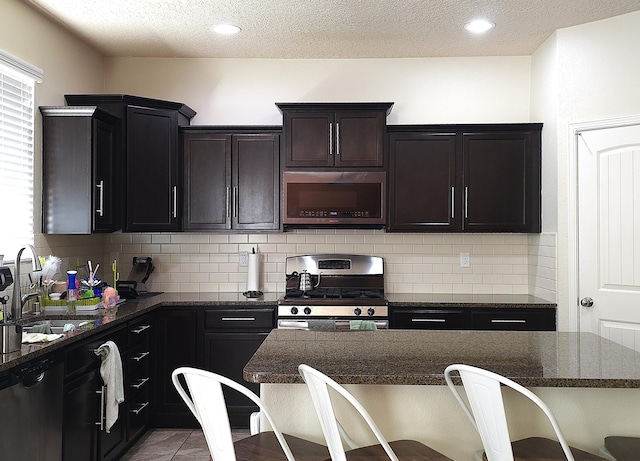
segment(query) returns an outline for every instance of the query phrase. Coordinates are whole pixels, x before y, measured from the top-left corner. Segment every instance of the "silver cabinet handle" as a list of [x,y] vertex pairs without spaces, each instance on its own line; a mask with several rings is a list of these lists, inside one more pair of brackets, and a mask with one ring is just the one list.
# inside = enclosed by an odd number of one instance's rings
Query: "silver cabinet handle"
[[238,188],[236,185],[233,189],[233,198],[234,218],[237,218],[238,216],[239,207],[238,202]]
[[339,156],[340,154],[340,125],[338,121],[336,124],[336,156]]
[[329,130],[329,155],[333,155],[333,123],[330,123]]
[[101,431],[102,430],[104,429],[105,415],[105,404],[106,386],[102,385],[100,390],[96,390],[96,394],[100,394],[100,421],[95,423],[95,425],[99,426]]
[[172,212],[173,218],[177,218],[177,186],[173,186],[173,214]]
[[136,389],[138,389],[149,381],[150,378],[146,377],[148,378],[141,378],[138,383],[139,384],[131,384],[130,387]]
[[491,319],[491,323],[502,323],[507,324],[512,323],[525,324],[526,322],[526,320],[522,319]]
[[466,220],[468,217],[468,188],[469,187],[465,186],[465,197],[464,216]]
[[99,207],[96,211],[100,217],[103,217],[104,211],[104,180],[100,180],[99,184],[95,186],[99,189],[99,195],[98,193],[99,201]]
[[227,187],[226,190],[226,195],[227,217],[230,218],[231,216],[231,196],[230,187]]
[[151,353],[149,352],[144,352],[139,355],[134,357],[132,357],[132,361],[133,360],[137,362],[138,362]]
[[453,219],[455,216],[455,187],[451,187],[451,218]]
[[150,325],[144,325],[137,328],[135,329],[131,329],[130,332],[134,334],[139,334],[144,331],[150,328],[152,326]]
[[254,317],[222,317],[222,321],[254,321],[257,319]]
[[142,404],[141,405],[138,409],[131,409],[130,412],[137,415],[138,414],[146,407],[149,405],[149,402],[146,402]]
[[411,321],[414,322],[421,322],[440,323],[445,323],[446,321],[446,319],[436,318],[412,318]]

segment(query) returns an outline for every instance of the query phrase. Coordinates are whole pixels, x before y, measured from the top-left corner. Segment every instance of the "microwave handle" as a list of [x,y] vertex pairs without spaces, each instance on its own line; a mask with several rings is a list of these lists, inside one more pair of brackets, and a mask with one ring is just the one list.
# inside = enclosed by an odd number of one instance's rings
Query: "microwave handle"
[[336,156],[339,156],[340,154],[340,123],[338,122],[336,122]]

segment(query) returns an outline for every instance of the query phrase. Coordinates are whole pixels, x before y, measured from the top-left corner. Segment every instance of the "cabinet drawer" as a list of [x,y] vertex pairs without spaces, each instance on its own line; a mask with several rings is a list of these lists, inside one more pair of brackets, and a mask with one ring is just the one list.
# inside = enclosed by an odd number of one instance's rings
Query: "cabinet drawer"
[[400,309],[394,311],[392,315],[392,328],[399,329],[451,330],[452,329],[465,329],[465,312],[461,309]]
[[145,316],[138,319],[131,321],[129,324],[128,334],[129,346],[134,346],[142,343],[149,344],[152,330],[151,318],[149,316]]
[[275,308],[243,309],[237,309],[206,310],[205,313],[204,327],[206,330],[215,329],[252,330],[272,330],[275,326]]
[[555,331],[556,327],[556,310],[549,308],[517,308],[515,309],[497,309],[475,310],[471,310],[471,318],[472,328],[476,330],[511,330],[534,331]]

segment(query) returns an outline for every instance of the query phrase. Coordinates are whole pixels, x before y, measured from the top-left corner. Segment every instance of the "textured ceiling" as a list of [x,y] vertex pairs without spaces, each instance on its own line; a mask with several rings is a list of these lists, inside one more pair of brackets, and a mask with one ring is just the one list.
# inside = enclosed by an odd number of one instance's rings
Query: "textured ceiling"
[[[466,56],[500,56],[531,55],[555,30],[640,10],[640,0],[27,0],[108,56],[263,58],[368,58]],[[463,29],[464,24],[476,17],[485,17],[496,24],[495,29],[481,36],[474,36]],[[221,22],[234,23],[243,29],[235,36],[220,36],[210,31],[211,26]]]

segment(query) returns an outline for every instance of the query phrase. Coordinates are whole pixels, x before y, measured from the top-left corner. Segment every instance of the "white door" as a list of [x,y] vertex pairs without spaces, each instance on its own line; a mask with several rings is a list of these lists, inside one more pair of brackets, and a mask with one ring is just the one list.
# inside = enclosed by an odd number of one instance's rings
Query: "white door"
[[578,135],[578,292],[580,330],[584,332],[590,331],[640,351],[640,125],[625,126],[581,131]]

